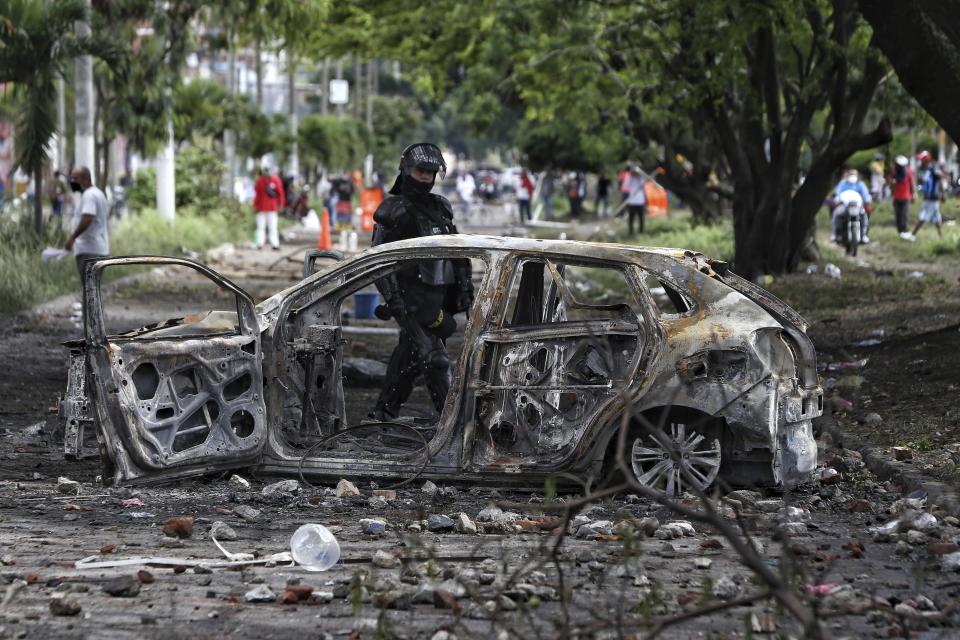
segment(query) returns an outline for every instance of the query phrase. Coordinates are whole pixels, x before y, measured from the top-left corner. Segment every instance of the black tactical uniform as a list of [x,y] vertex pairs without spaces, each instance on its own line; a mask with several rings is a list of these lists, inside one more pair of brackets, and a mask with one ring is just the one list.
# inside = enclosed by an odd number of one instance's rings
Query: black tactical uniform
[[[378,308],[378,316],[385,319],[392,315],[401,327],[399,341],[390,358],[384,387],[377,402],[373,417],[378,420],[389,420],[396,417],[402,404],[409,398],[417,375],[423,374],[435,409],[440,412],[450,386],[450,362],[444,342],[456,329],[453,314],[468,310],[474,298],[469,260],[429,259],[415,262],[379,280],[376,285],[387,304]],[[434,182],[421,182],[409,175],[413,167],[443,176],[446,166],[438,147],[429,143],[419,143],[406,148],[401,156],[400,173],[386,198],[376,210],[372,245],[425,236],[457,233],[450,202],[444,197],[430,193]]]

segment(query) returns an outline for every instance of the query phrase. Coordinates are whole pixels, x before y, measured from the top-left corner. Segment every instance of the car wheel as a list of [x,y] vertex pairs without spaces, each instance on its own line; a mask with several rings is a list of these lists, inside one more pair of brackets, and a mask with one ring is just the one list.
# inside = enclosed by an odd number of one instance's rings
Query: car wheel
[[629,450],[630,462],[635,478],[640,484],[676,497],[692,484],[701,491],[711,487],[719,472],[721,463],[721,446],[719,438],[706,436],[684,423],[672,422],[664,431],[655,433],[640,433],[635,435]]

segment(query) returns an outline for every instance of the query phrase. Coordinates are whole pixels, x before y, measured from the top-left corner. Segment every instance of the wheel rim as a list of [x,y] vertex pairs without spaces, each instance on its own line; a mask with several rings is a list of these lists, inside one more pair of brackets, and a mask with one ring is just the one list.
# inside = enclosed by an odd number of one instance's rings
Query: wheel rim
[[681,423],[671,423],[668,430],[657,434],[646,434],[635,439],[631,451],[631,465],[636,478],[639,483],[674,496],[680,495],[685,487],[690,487],[692,481],[695,487],[704,490],[712,484],[718,475],[721,459],[720,443],[717,438],[710,439]]

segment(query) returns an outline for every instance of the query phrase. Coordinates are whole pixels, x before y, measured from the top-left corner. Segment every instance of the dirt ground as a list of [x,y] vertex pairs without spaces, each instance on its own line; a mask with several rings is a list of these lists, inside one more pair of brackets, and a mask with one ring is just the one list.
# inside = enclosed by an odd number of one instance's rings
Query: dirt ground
[[[263,488],[277,479],[246,476],[252,487],[240,489],[225,476],[151,489],[106,488],[96,482],[99,469],[94,459],[67,462],[53,436],[53,407],[65,386],[66,352],[58,343],[79,333],[69,300],[0,322],[0,531],[0,638],[82,638],[171,637],[496,638],[567,637],[643,637],[661,621],[677,619],[663,637],[728,638],[797,631],[770,600],[729,607],[703,617],[684,618],[685,612],[757,593],[759,587],[724,539],[708,526],[665,526],[680,519],[652,502],[621,495],[589,507],[577,524],[610,522],[610,529],[587,538],[574,526],[554,559],[549,552],[557,538],[556,523],[542,507],[544,491],[502,492],[487,488],[443,486],[435,493],[421,491],[422,481],[399,489],[395,498],[378,500],[370,483],[357,481],[360,496],[337,498],[331,485],[264,495]],[[723,505],[742,509],[744,525],[770,568],[789,572],[797,591],[815,607],[830,637],[957,637],[959,574],[941,571],[942,554],[959,549],[958,507],[927,508],[937,525],[914,533],[874,534],[868,528],[890,522],[908,505],[896,484],[876,481],[853,453],[821,443],[821,464],[840,471],[835,482],[812,483],[782,494],[736,493]],[[956,478],[956,463],[937,462],[959,438],[957,410],[958,272],[951,265],[926,280],[883,274],[867,262],[836,281],[821,274],[792,276],[774,284],[775,291],[810,319],[825,382],[835,378],[831,406],[840,425],[883,445],[908,444],[917,452],[916,466],[942,479]],[[210,538],[210,528],[220,520],[235,531],[236,540],[219,539],[228,551],[264,557],[289,550],[290,536],[299,525],[313,521],[329,527],[339,540],[343,561],[327,573],[315,573],[281,562],[219,568],[224,557]],[[99,561],[163,556],[166,560],[105,569],[76,569],[74,562],[93,556]],[[194,518],[192,536],[173,541],[160,533],[165,519],[176,515]],[[262,270],[242,282],[262,298],[291,281],[263,278]],[[442,514],[456,521],[462,513],[475,523],[480,533],[430,528]],[[294,604],[280,603],[287,586],[311,586],[313,594]],[[362,518],[381,518],[388,526],[379,538],[363,532]],[[248,603],[248,593],[266,586],[275,595],[271,602]],[[154,300],[132,297],[139,311],[151,311]],[[250,271],[248,257],[237,256],[234,269]],[[80,607],[74,615],[52,615],[69,604]],[[60,475],[80,483],[57,488]],[[873,346],[853,346],[867,339],[881,340]],[[484,512],[493,503],[504,509]]]

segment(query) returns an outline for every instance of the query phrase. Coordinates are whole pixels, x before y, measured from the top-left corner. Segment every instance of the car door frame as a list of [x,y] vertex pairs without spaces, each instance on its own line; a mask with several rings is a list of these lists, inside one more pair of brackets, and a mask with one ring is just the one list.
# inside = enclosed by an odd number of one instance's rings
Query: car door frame
[[[478,335],[475,347],[475,357],[471,363],[471,384],[465,394],[472,410],[477,402],[477,391],[481,391],[482,358],[486,342],[503,343],[506,336],[516,331],[504,327],[510,299],[513,277],[520,278],[523,262],[532,260],[545,262],[545,275],[549,272],[548,263],[571,263],[577,265],[616,269],[621,272],[636,303],[637,327],[642,334],[642,343],[626,377],[627,384],[621,392],[603,402],[594,414],[591,423],[581,434],[580,438],[559,461],[549,463],[480,465],[474,461],[475,448],[478,442],[476,417],[472,412],[466,419],[469,424],[469,439],[465,439],[463,457],[465,469],[473,473],[515,475],[520,473],[545,475],[558,471],[575,471],[585,469],[597,462],[593,454],[604,447],[611,433],[603,433],[605,424],[618,424],[627,398],[636,399],[651,380],[648,373],[651,360],[659,353],[661,341],[659,327],[650,311],[647,295],[638,279],[635,263],[628,261],[591,256],[558,254],[545,252],[513,251],[502,261],[501,280],[497,285],[497,297],[490,302],[495,311],[487,320],[488,327]],[[526,330],[530,336],[550,335],[549,324],[541,324]],[[607,321],[593,321],[597,327],[608,323],[610,330],[619,331],[624,327]],[[554,331],[557,336],[567,332],[565,328],[573,329],[576,323],[572,322],[565,327]],[[579,324],[588,325],[590,320]]]
[[341,280],[314,302],[330,298],[346,299],[357,280],[371,277],[376,272],[401,260],[436,259],[439,253],[446,258],[476,258],[486,262],[486,272],[475,292],[475,302],[468,314],[463,336],[464,346],[459,358],[453,365],[451,383],[435,436],[429,442],[430,463],[421,467],[420,463],[405,465],[374,457],[348,461],[341,458],[314,456],[304,457],[286,444],[274,415],[264,456],[263,470],[280,472],[295,467],[300,473],[318,476],[353,475],[368,477],[401,477],[415,473],[428,477],[456,476],[462,469],[461,450],[465,430],[457,426],[465,410],[464,400],[469,368],[477,336],[484,326],[490,303],[490,289],[496,279],[492,275],[500,271],[506,251],[467,246],[390,248],[386,245],[382,248],[335,264],[325,271],[316,273],[284,292],[278,303],[269,337],[270,347],[264,351],[272,361],[264,365],[268,391],[277,387],[273,382],[281,365],[281,354],[287,341],[287,323],[296,301],[311,292]]
[[[116,483],[130,484],[164,481],[205,474],[217,470],[244,467],[258,459],[268,438],[261,365],[261,337],[253,299],[247,292],[231,281],[203,264],[184,258],[153,256],[125,256],[100,259],[87,263],[84,273],[84,310],[88,387],[95,402],[98,431]],[[176,266],[189,268],[234,294],[237,307],[237,330],[233,333],[187,336],[107,336],[103,317],[102,275],[108,267],[133,265]],[[222,448],[210,453],[179,451],[171,455],[148,428],[142,410],[138,409],[135,386],[130,374],[139,366],[138,353],[152,351],[154,358],[192,359],[202,368],[201,355],[215,345],[214,351],[222,352],[216,372],[222,377],[217,416],[212,418],[205,402],[217,401],[202,385],[211,379],[206,371],[195,374],[196,395],[207,394],[183,419],[203,410],[208,423],[208,437],[202,444],[206,445],[215,427]],[[247,413],[252,420],[251,432],[243,437],[225,427],[226,413],[221,408],[232,410],[230,420],[241,411]],[[250,387],[223,407],[223,387],[248,373],[250,377]],[[167,391],[174,395],[172,379],[165,379],[168,373],[158,371],[159,380],[155,395],[160,393],[160,384],[170,385]],[[135,354],[134,361],[124,364],[122,357],[125,348]],[[234,451],[224,450],[229,440],[243,445]]]

